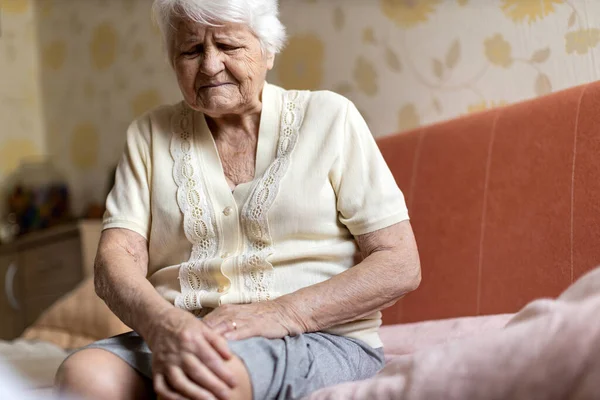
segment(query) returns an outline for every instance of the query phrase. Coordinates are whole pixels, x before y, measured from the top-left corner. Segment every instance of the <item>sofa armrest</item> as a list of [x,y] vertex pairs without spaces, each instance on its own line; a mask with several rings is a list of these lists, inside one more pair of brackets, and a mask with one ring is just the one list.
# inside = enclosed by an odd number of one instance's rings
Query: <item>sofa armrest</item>
[[413,323],[381,326],[380,331],[380,335],[383,342],[386,359],[415,352],[425,348],[444,343],[467,336],[476,335],[486,332],[502,329],[514,314],[499,314],[486,316],[466,317],[429,321]]

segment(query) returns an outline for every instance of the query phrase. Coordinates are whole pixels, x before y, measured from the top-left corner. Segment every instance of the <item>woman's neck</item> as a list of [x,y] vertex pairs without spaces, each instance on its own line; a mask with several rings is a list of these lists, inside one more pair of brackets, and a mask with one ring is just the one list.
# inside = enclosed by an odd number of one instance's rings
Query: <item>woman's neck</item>
[[242,112],[234,114],[227,114],[214,117],[205,114],[207,124],[212,134],[216,141],[224,141],[231,145],[249,140],[256,140],[258,136],[262,109],[262,103],[260,100]]
[[207,116],[205,117],[208,126],[215,139],[224,139],[228,141],[229,138],[234,139],[239,138],[242,136],[253,138],[257,137],[259,129],[261,113],[260,111],[250,113],[222,116],[218,118],[214,118]]

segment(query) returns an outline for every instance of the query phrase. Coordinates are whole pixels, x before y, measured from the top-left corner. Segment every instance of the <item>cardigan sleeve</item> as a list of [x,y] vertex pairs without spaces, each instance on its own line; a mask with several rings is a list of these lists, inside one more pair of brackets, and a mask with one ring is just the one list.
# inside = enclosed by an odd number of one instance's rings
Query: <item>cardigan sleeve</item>
[[106,210],[103,221],[103,229],[116,228],[123,228],[131,230],[148,239],[151,221],[150,200],[150,185],[152,168],[150,154],[149,117],[142,117],[131,124],[127,132],[126,146],[116,171],[115,183],[106,201]]
[[334,186],[337,196],[337,206],[340,221],[345,225],[354,236],[361,235],[385,228],[402,221],[409,219],[408,212],[404,197],[384,159],[366,123],[353,103],[348,100],[344,132],[340,146],[340,152],[334,167]]

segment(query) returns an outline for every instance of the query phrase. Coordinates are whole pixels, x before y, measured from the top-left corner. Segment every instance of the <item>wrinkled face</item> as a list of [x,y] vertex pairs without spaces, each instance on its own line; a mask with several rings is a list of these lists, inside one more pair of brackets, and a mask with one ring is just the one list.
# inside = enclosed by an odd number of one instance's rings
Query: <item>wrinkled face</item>
[[175,21],[175,31],[172,43],[172,61],[181,92],[189,106],[212,117],[241,113],[255,107],[260,98],[267,71],[273,67],[273,55],[263,53],[258,39],[245,24],[227,24],[215,27],[201,25],[192,21],[181,19]]

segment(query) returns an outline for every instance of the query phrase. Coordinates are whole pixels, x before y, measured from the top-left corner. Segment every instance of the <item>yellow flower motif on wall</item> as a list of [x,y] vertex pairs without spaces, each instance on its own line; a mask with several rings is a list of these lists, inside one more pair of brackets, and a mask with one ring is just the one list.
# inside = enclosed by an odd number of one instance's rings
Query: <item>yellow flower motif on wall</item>
[[131,107],[134,117],[138,117],[147,111],[161,104],[161,97],[157,90],[153,89],[149,89],[139,93],[132,99],[131,103]]
[[540,20],[555,11],[554,5],[564,3],[564,0],[503,0],[501,7],[504,13],[517,24],[526,20],[530,23],[537,21],[538,17]]
[[314,34],[308,34],[291,37],[286,48],[279,57],[277,72],[282,85],[287,89],[317,89],[321,87],[323,78],[324,50],[324,45],[322,40]]
[[92,64],[99,70],[104,70],[112,65],[116,57],[116,49],[118,42],[117,34],[113,26],[109,23],[105,22],[97,26],[94,30],[89,48]]
[[53,4],[51,0],[46,0],[48,1],[42,1],[35,5],[37,6],[39,11],[39,15],[43,18],[49,17],[51,15],[52,11]]
[[501,34],[497,34],[492,37],[487,39],[484,41],[485,53],[486,57],[492,64],[506,68],[510,66],[513,61],[511,53],[512,51],[510,44],[505,40]]
[[67,50],[67,47],[65,42],[61,40],[57,40],[45,45],[42,51],[42,61],[44,66],[51,69],[56,70],[60,70],[65,62]]
[[503,100],[486,102],[488,101],[483,100],[483,101],[473,104],[469,105],[468,108],[468,113],[474,113],[483,111],[494,108],[503,106],[507,104],[507,102]]
[[5,12],[17,14],[24,13],[29,9],[29,0],[2,0],[0,3],[0,9]]
[[72,133],[70,145],[70,155],[72,164],[77,167],[83,170],[89,169],[95,166],[98,160],[99,138],[99,134],[93,123],[89,122],[83,122],[75,127]]
[[363,32],[362,39],[364,43],[369,44],[375,44],[376,42],[375,35],[372,27],[368,27],[363,30]]
[[436,8],[443,0],[380,0],[381,9],[384,15],[396,23],[399,27],[410,28],[428,20],[430,15],[436,11]]
[[366,94],[370,96],[375,96],[378,92],[378,86],[377,82],[378,76],[377,72],[373,64],[363,57],[362,56],[357,59],[353,74],[354,79],[359,89]]
[[419,127],[421,123],[420,121],[420,117],[414,104],[410,103],[405,105],[399,110],[398,117],[398,131],[400,132],[410,130]]
[[585,29],[567,33],[565,36],[566,44],[566,50],[569,55],[575,52],[579,54],[584,54],[588,53],[589,49],[595,47],[599,43],[600,39],[600,29],[592,29]]
[[7,174],[15,170],[23,159],[39,155],[40,153],[36,144],[29,139],[17,138],[11,138],[4,141],[0,144],[0,173]]

